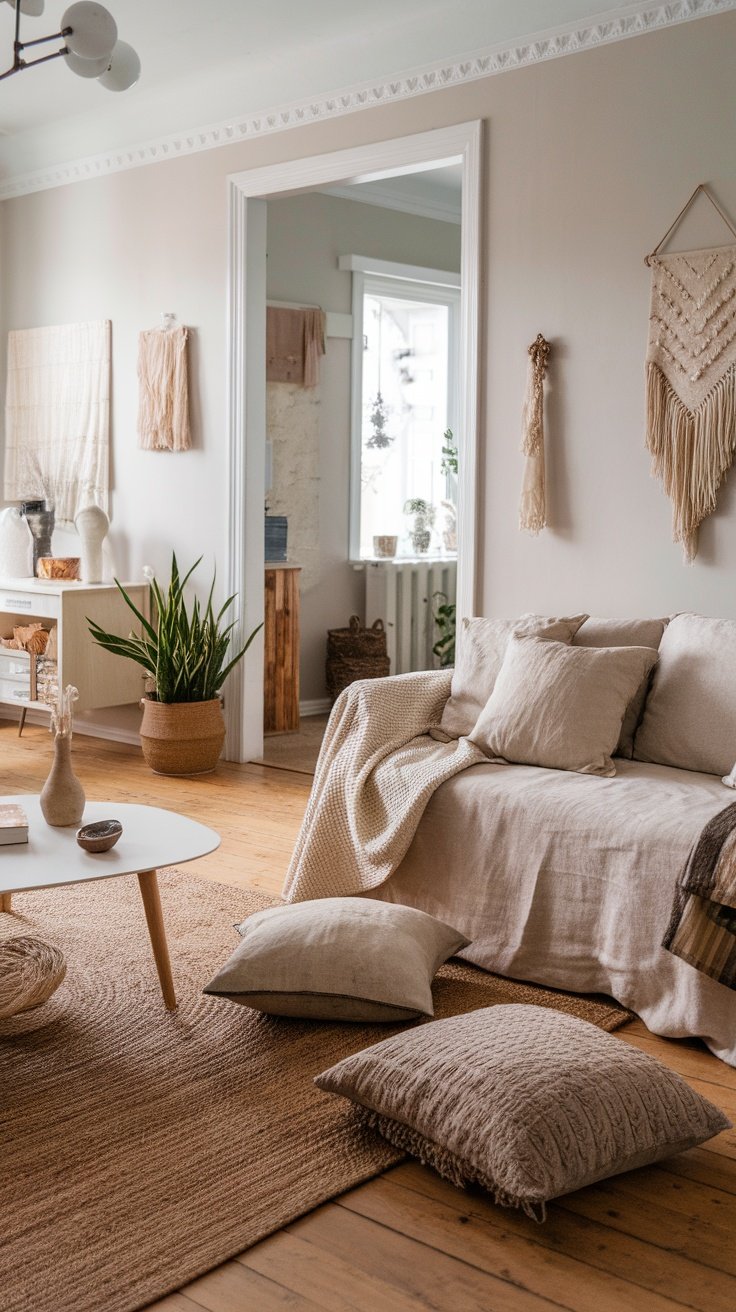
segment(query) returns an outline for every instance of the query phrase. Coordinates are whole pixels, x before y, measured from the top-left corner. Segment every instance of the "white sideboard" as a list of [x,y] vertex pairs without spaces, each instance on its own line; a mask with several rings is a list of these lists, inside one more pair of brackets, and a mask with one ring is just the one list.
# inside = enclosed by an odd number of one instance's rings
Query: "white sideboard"
[[[106,629],[125,636],[140,627],[115,585],[44,580],[29,578],[0,578],[0,637],[11,637],[14,626],[40,620],[45,628],[57,627],[58,645],[57,682],[61,688],[72,683],[80,693],[75,709],[87,710],[139,701],[144,689],[142,669],[134,663],[105,651],[92,641],[87,624],[88,617]],[[48,709],[45,705],[31,696],[30,659],[27,654],[0,648],[2,656],[0,675],[0,703],[25,708]],[[123,584],[136,606],[147,618],[149,614],[149,588],[147,583]]]

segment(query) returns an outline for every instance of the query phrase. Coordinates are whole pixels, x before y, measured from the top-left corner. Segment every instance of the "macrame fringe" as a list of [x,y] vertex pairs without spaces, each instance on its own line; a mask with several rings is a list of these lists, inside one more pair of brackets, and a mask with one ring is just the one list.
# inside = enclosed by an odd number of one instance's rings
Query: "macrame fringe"
[[497,1205],[519,1209],[536,1222],[546,1221],[546,1203],[542,1200],[535,1201],[512,1194],[502,1188],[491,1178],[467,1163],[460,1162],[454,1154],[438,1145],[410,1127],[366,1108],[357,1108],[361,1120],[398,1148],[406,1151],[462,1190],[469,1184],[478,1184],[490,1193]]
[[736,445],[736,366],[732,365],[693,413],[683,405],[658,365],[649,361],[646,376],[647,446],[652,455],[652,474],[661,478],[664,490],[672,502],[673,540],[682,544],[685,562],[692,563],[697,552],[698,525],[715,509],[717,492],[732,462]]

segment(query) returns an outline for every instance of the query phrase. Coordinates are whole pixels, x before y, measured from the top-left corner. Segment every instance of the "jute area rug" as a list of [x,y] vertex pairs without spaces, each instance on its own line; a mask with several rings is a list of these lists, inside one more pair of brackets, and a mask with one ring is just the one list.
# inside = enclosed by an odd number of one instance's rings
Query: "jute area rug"
[[[69,973],[54,998],[36,1011],[0,1024],[0,1305],[4,1312],[130,1312],[177,1288],[330,1198],[368,1179],[400,1159],[401,1154],[355,1124],[346,1105],[314,1088],[312,1078],[333,1062],[394,1032],[397,1027],[318,1023],[270,1018],[201,993],[202,986],[239,941],[232,924],[271,902],[263,896],[168,871],[160,879],[179,1006],[174,1015],[163,1008],[135,878],[122,878],[18,896],[14,905],[20,918],[63,947]],[[443,968],[434,986],[437,1017],[504,1002],[531,1002],[573,1013],[613,1031],[629,1014],[614,1006],[505,981],[469,966],[453,964]],[[6,935],[10,916],[2,914],[0,932]]]

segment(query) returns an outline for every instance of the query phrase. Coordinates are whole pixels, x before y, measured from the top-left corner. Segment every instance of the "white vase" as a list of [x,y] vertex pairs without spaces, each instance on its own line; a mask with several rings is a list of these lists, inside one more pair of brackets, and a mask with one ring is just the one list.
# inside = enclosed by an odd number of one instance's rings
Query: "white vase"
[[100,583],[103,578],[103,543],[109,528],[109,519],[103,510],[96,505],[92,504],[85,507],[76,514],[75,526],[79,535],[81,544],[81,580],[86,583]]
[[15,506],[0,511],[0,575],[7,578],[25,578],[33,575],[33,537],[27,522]]

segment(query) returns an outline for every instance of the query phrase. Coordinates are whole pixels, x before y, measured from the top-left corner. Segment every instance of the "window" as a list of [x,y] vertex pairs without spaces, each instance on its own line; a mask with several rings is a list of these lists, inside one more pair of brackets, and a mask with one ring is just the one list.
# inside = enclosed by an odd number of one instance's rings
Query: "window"
[[416,270],[425,277],[354,271],[353,434],[351,529],[351,558],[374,558],[374,537],[397,537],[397,557],[427,556],[444,557],[456,554],[456,524],[457,478],[442,449],[455,444],[457,432],[455,419],[459,293],[459,278],[437,272],[438,283],[429,282],[432,271]]

